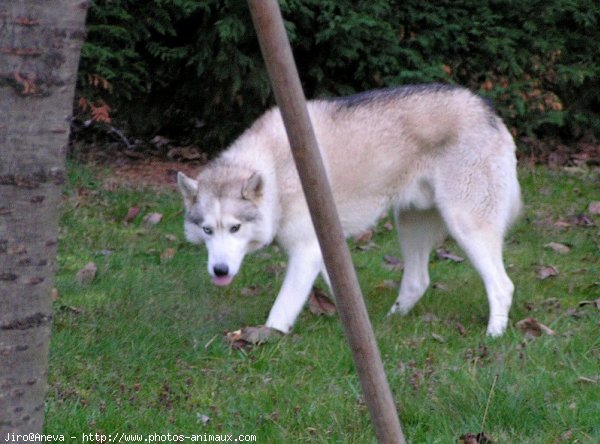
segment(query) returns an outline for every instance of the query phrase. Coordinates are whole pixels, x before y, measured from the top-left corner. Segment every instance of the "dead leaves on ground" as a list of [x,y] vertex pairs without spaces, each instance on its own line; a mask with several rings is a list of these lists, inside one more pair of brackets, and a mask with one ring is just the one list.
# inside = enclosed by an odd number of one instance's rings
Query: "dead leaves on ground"
[[123,220],[123,224],[126,225],[132,222],[138,215],[140,211],[140,208],[136,206],[132,207],[130,207],[127,214]]
[[256,285],[250,285],[246,287],[245,287],[240,290],[240,295],[246,297],[254,297],[260,294],[263,289],[260,286]]
[[90,262],[81,269],[76,273],[76,277],[77,281],[80,285],[86,285],[91,283],[95,279],[97,271],[97,267],[95,263]]
[[449,250],[448,250],[444,248],[440,248],[436,249],[436,255],[438,259],[443,260],[450,260],[448,261],[459,263],[464,261],[464,258],[455,254]]
[[[534,222],[538,226],[546,228],[558,228],[562,230],[567,230],[573,228],[588,228],[595,227],[596,224],[592,217],[600,215],[600,201],[590,201],[585,212],[566,215],[558,218],[558,219],[548,214],[545,215],[538,213]],[[540,193],[547,195],[551,193],[548,189],[542,189]]]
[[582,376],[578,377],[577,382],[581,384],[596,384],[600,382],[600,375],[596,375],[592,376]]
[[[569,317],[575,319],[579,319],[588,316],[591,310],[600,310],[600,298],[593,300],[586,300],[580,301],[577,307],[563,307],[559,298],[550,298],[539,302],[525,302],[524,307],[527,312],[555,313],[555,319],[560,319],[564,317]],[[554,336],[557,332],[533,317],[530,316],[515,323],[515,327],[527,338],[531,339],[542,336]],[[564,335],[570,335],[569,331],[561,333]]]
[[[150,228],[160,223],[163,217],[163,214],[155,212],[150,212],[144,216],[141,223],[143,227]],[[122,224],[126,226],[130,225],[140,215],[141,211],[140,206],[133,206],[128,209],[127,215],[122,219]],[[174,247],[169,247],[160,252],[160,260],[162,264],[171,260],[175,257],[177,251]],[[177,236],[170,234],[165,234],[165,239],[171,242],[177,242],[178,240]]]
[[[204,164],[208,159],[207,154],[194,147],[186,147],[176,147],[169,149],[166,156],[170,159],[176,159],[184,161],[202,161]],[[167,145],[169,142],[167,139]]]
[[551,336],[555,334],[554,330],[536,320],[535,318],[529,317],[517,322],[515,325],[523,334],[526,337],[538,337],[543,334]]
[[433,356],[428,356],[420,363],[414,360],[410,360],[409,362],[399,361],[396,366],[395,371],[397,373],[405,376],[412,388],[414,392],[424,389],[428,391],[432,390],[436,382],[437,371],[438,367]]
[[161,262],[165,262],[170,261],[174,257],[176,253],[176,249],[174,248],[166,248],[160,255]]
[[[595,226],[593,220],[588,216],[584,214],[573,214],[575,215],[570,215],[564,218],[560,218],[551,224],[555,227],[566,229],[574,227],[585,228],[590,228]],[[543,225],[548,225],[547,221],[542,220],[540,223]]]
[[[593,217],[600,214],[600,201],[591,201],[587,206],[587,211],[584,213],[572,214],[555,219],[548,215],[546,217],[539,215],[535,223],[540,227],[551,228],[558,228],[562,230],[581,229],[587,229],[593,227],[597,227]],[[549,278],[553,278],[561,275],[558,268],[554,265],[550,264],[539,264],[535,269],[536,275],[539,280],[545,280]],[[567,255],[573,252],[574,246],[570,244],[553,240],[553,241],[544,244],[544,248],[550,250],[558,255]],[[587,269],[581,269],[574,272],[587,272]],[[600,250],[600,245],[597,246]]]
[[160,213],[148,213],[144,218],[142,222],[144,226],[149,227],[156,225],[162,220],[163,215]]
[[404,266],[404,262],[395,256],[391,255],[384,255],[382,265],[383,268],[389,271],[399,271],[403,270]]
[[374,232],[371,228],[359,235],[354,237],[356,244],[356,249],[363,251],[368,251],[378,247],[373,240]]
[[[145,215],[142,220],[142,226],[149,228],[154,226],[160,223],[163,217],[163,214],[155,212],[150,212]],[[133,206],[128,209],[127,213],[122,220],[123,225],[127,226],[133,222],[139,215],[141,211],[140,206]]]
[[557,268],[553,266],[538,266],[536,272],[537,276],[540,280],[544,280],[550,277],[558,276],[559,272]]
[[[248,326],[232,332],[226,332],[225,337],[226,342],[233,350],[244,350],[249,351],[255,347],[266,343],[272,338],[279,337],[283,334],[277,330],[264,326]],[[328,297],[324,291],[314,286],[308,301],[308,308],[311,313],[318,316],[334,316],[337,311],[336,307],[333,301]],[[254,286],[242,290],[248,296],[254,296],[260,292],[260,287]]]
[[476,434],[471,433],[467,433],[459,437],[459,444],[493,444],[494,442],[485,432],[481,432]]
[[597,298],[597,299],[590,301],[586,300],[579,303],[579,307],[584,307],[589,306],[597,309],[600,310],[600,298]]
[[[98,269],[96,263],[90,262],[77,271],[75,278],[80,285],[88,285],[92,283],[96,277]],[[143,218],[142,225],[148,228],[158,224],[162,220],[163,216],[161,213],[151,212]],[[126,226],[132,223],[137,218],[141,211],[138,206],[131,206],[122,221],[122,225]],[[177,252],[175,248],[167,248],[160,253],[160,259],[161,263],[168,262],[175,256]],[[104,249],[93,253],[97,256],[108,256],[112,254],[113,250]],[[176,236],[172,234],[168,234],[164,236],[169,241],[174,242],[178,240]]]
[[310,312],[315,315],[319,316],[323,315],[328,316],[332,316],[336,314],[337,310],[334,302],[328,297],[324,291],[316,287],[313,287],[308,300],[308,307]]
[[545,248],[548,248],[559,254],[566,254],[570,252],[571,248],[568,246],[564,244],[556,242],[551,242],[549,243],[544,245]]

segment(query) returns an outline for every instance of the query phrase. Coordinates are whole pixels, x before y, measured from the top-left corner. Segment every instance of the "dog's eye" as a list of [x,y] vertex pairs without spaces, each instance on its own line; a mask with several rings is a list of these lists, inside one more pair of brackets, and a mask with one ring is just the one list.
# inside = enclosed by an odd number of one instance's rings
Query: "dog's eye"
[[233,225],[230,229],[230,232],[233,233],[237,232],[240,229],[241,225],[242,224],[235,224],[237,225]]
[[213,230],[209,227],[202,227],[203,231],[208,235],[212,235],[213,234]]

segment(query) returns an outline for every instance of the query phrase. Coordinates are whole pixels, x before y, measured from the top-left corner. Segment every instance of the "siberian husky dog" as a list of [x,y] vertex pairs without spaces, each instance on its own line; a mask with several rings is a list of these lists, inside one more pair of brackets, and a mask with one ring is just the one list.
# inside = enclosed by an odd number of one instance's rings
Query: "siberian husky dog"
[[[521,200],[516,168],[515,145],[509,131],[488,102],[464,88],[438,84],[428,84],[377,90],[347,97],[311,101],[307,104],[345,235],[357,235],[375,224],[390,207],[394,213],[405,267],[398,296],[389,313],[406,314],[420,300],[429,285],[428,263],[431,250],[449,234],[456,240],[483,279],[490,309],[487,335],[500,336],[507,327],[514,286],[505,271],[502,255],[504,234],[520,212]],[[191,243],[204,243],[208,251],[208,271],[215,285],[228,285],[237,273],[246,254],[276,241],[289,257],[284,281],[266,322],[267,326],[285,333],[291,330],[319,273],[329,282],[279,110],[275,107],[263,115],[217,158],[201,170],[195,179],[178,173],[178,183],[185,205],[184,235]]]

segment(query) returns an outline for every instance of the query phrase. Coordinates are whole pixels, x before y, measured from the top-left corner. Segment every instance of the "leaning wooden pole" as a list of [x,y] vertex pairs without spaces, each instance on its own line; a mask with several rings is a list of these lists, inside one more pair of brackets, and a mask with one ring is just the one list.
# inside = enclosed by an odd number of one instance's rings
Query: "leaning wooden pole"
[[343,232],[316,139],[309,117],[302,88],[278,4],[276,0],[248,0],[253,21],[278,105],[281,111],[296,165],[330,279],[343,326],[348,339],[363,391],[379,443],[405,443],[394,401],[386,377],[379,352]]

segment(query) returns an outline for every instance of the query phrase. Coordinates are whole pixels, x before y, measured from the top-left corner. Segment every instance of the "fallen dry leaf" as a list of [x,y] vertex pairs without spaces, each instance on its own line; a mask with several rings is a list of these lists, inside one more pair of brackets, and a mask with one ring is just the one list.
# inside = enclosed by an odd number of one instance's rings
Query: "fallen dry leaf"
[[555,222],[554,223],[553,225],[558,228],[569,228],[573,225],[571,223],[562,219],[560,219]]
[[401,271],[404,267],[404,265],[402,261],[398,258],[392,255],[384,255],[383,262],[382,266],[386,269],[390,271]]
[[464,258],[461,257],[455,254],[450,251],[443,248],[440,248],[436,249],[436,254],[438,259],[444,259],[459,263],[464,261]]
[[266,326],[257,326],[255,327],[249,326],[233,332],[228,332],[226,335],[226,340],[230,347],[237,350],[242,349],[249,349],[256,345],[260,345],[267,342],[272,337],[282,335],[279,331],[270,328]]
[[143,224],[146,226],[153,226],[158,224],[161,220],[163,216],[162,214],[158,213],[150,213],[145,216],[143,220]]
[[177,147],[175,148],[171,148],[167,153],[167,157],[171,159],[196,160],[204,160],[205,154],[200,152],[198,149],[191,147]]
[[310,312],[316,315],[321,315],[332,316],[336,314],[336,306],[322,290],[314,286],[309,298],[308,305]]
[[60,296],[59,292],[57,288],[52,288],[51,295],[53,301],[57,301],[58,300]]
[[371,228],[359,235],[354,237],[356,244],[356,249],[363,251],[369,251],[378,248],[378,246],[373,240],[374,232]]
[[541,303],[541,308],[549,312],[551,312],[559,310],[562,308],[562,304],[558,298],[550,298],[543,300]]
[[388,221],[384,223],[383,228],[388,231],[390,231],[394,230],[394,225],[389,221]]
[[[566,442],[571,442],[570,440],[572,439],[574,435],[573,431],[569,429],[563,433],[561,435],[559,439],[554,441],[553,444],[555,443]],[[579,441],[575,441],[573,442],[577,442]]]
[[526,336],[533,337],[538,337],[544,334],[552,336],[556,333],[551,329],[545,325],[541,323],[534,318],[525,318],[515,324],[518,329]]
[[582,383],[597,384],[599,381],[600,383],[600,375],[595,375],[593,376],[588,377],[584,376],[580,376],[577,380],[578,383]]
[[362,244],[358,244],[356,245],[356,249],[360,251],[368,251],[379,248],[379,244],[378,246],[374,241],[369,241],[369,242]]
[[434,340],[440,343],[446,343],[446,339],[443,336],[436,333],[432,333],[431,335]]
[[373,230],[369,229],[357,236],[354,237],[355,242],[358,244],[364,244],[368,243],[372,240],[373,236]]
[[477,434],[467,433],[463,435],[459,438],[459,444],[493,444],[494,442],[486,433],[482,432]]
[[545,248],[548,248],[560,254],[566,254],[570,252],[571,251],[570,247],[564,244],[555,242],[551,242],[549,243],[544,245]]
[[283,262],[276,262],[274,263],[270,263],[270,264],[266,266],[266,273],[272,276],[276,279],[283,273],[287,265]]
[[425,322],[430,322],[430,323],[439,321],[439,319],[435,314],[431,313],[428,312],[420,316],[420,319]]
[[84,311],[83,310],[74,306],[62,305],[58,307],[58,310],[75,314],[80,314]]
[[478,363],[487,363],[491,360],[489,348],[481,343],[476,349],[472,348],[468,348],[463,355],[464,359],[475,364]]
[[157,135],[153,138],[152,138],[150,142],[153,143],[156,147],[161,148],[169,144],[170,142],[171,141],[167,138],[159,135]]
[[130,207],[127,214],[124,219],[123,222],[124,224],[128,224],[130,223],[136,218],[140,211],[140,207]]
[[170,260],[174,257],[176,253],[176,249],[174,248],[167,248],[161,253],[160,257],[161,261],[165,262]]
[[97,271],[97,266],[93,262],[89,262],[88,264],[77,272],[76,277],[77,280],[80,285],[90,284],[94,279],[96,275]]
[[399,281],[387,279],[388,280],[384,280],[378,284],[377,284],[376,288],[379,289],[394,289],[394,290],[399,288],[400,283]]
[[566,314],[576,319],[579,319],[585,317],[586,315],[585,311],[583,309],[579,309],[579,310],[575,308],[569,308],[566,310]]
[[165,239],[171,242],[177,242],[178,240],[177,236],[173,234],[166,234],[165,237]]
[[587,300],[579,302],[579,307],[590,306],[597,308],[595,309],[600,309],[600,298],[598,298],[596,299],[591,301],[587,301]]
[[250,297],[256,296],[260,293],[261,287],[257,285],[252,285],[245,287],[240,290],[240,294],[243,296]]
[[558,276],[559,272],[556,267],[552,266],[541,266],[537,268],[537,277],[542,280],[546,279],[550,277]]
[[575,215],[569,216],[568,220],[571,225],[575,225],[575,226],[587,228],[595,226],[595,225],[591,219],[587,216],[583,214],[577,214],[579,215]]
[[591,201],[588,207],[588,212],[593,215],[600,215],[600,201],[593,201],[592,203]]
[[548,312],[558,311],[562,309],[562,304],[558,298],[549,298],[542,301],[535,301],[537,302],[530,301],[523,304],[525,309],[529,312],[535,312],[539,310],[544,310]]

